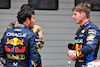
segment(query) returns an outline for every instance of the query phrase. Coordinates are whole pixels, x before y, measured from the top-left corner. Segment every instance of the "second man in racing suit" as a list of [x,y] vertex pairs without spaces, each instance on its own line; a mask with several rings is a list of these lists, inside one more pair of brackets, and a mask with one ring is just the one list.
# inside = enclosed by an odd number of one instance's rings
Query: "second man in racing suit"
[[72,61],[75,61],[76,59],[75,67],[81,67],[85,65],[86,67],[87,65],[87,63],[92,61],[96,59],[97,58],[97,54],[99,49],[100,39],[100,31],[97,26],[93,24],[90,20],[90,4],[81,3],[79,4],[72,9],[74,11],[73,14],[72,18],[74,18],[76,23],[76,24],[80,24],[80,26],[77,31],[75,35],[75,50],[70,50],[68,51],[68,55]]

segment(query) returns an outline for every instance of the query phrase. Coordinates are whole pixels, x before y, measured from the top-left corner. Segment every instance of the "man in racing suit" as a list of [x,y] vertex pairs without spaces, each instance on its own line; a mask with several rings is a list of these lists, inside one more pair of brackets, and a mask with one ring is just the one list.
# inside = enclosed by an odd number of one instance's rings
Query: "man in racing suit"
[[[34,24],[33,28],[30,30],[37,34],[37,50],[39,53],[41,48],[42,50],[44,43],[42,31],[42,28],[38,25],[36,25]],[[17,27],[19,23],[18,21],[14,22],[13,22],[8,25],[7,30]],[[25,9],[30,9],[32,7],[28,4],[23,4],[20,9],[20,10]],[[40,66],[39,64],[38,66],[42,67],[42,61],[40,59],[41,64],[40,62]],[[32,67],[32,63],[31,65],[32,61],[30,59],[30,66],[28,67]]]
[[76,23],[76,24],[80,24],[80,26],[77,31],[75,35],[75,50],[70,50],[68,51],[68,55],[72,61],[75,61],[76,59],[75,67],[81,67],[85,65],[86,67],[87,65],[87,63],[92,61],[96,59],[97,57],[97,53],[99,49],[100,39],[100,31],[97,26],[92,23],[89,19],[89,14],[88,16],[90,9],[89,11],[90,6],[89,4],[85,4],[81,3],[72,9],[74,12],[72,18],[74,18]]
[[[37,34],[38,42],[37,49],[38,47],[38,52],[40,52],[40,49],[43,47],[44,43],[42,31],[42,28],[38,25],[34,25],[32,29],[30,30]],[[17,21],[15,22],[13,22],[8,25],[7,30],[9,30],[13,28],[18,27],[16,26],[20,23]]]
[[[39,53],[41,48],[42,50],[44,43],[42,31],[42,28],[40,26],[36,25],[35,24],[31,30],[32,31],[37,34],[37,50]],[[19,22],[17,20],[16,22],[10,23],[7,28],[7,30],[9,30],[18,26]],[[42,62],[40,58],[40,64],[38,66],[42,67]],[[31,65],[32,61],[30,59],[30,63],[29,67],[32,67],[32,63]]]
[[1,39],[0,48],[0,57],[6,57],[6,66],[9,67],[28,67],[29,65],[29,57],[31,57],[31,59],[32,59],[34,63],[33,64],[37,67],[39,67],[36,65],[40,64],[40,57],[41,59],[39,52],[37,50],[37,43],[36,45],[37,39],[37,35],[29,29],[33,28],[34,22],[35,24],[34,15],[34,11],[31,7],[30,9],[24,9],[19,11],[17,17],[19,22],[18,26],[12,29],[6,31],[4,34],[3,38]]

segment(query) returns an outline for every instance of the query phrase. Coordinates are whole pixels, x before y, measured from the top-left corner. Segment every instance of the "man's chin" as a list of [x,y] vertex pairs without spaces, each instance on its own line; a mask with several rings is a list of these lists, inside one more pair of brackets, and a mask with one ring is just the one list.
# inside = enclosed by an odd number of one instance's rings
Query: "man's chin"
[[76,22],[76,24],[79,24],[79,22]]
[[28,28],[30,29],[34,28],[32,27]]

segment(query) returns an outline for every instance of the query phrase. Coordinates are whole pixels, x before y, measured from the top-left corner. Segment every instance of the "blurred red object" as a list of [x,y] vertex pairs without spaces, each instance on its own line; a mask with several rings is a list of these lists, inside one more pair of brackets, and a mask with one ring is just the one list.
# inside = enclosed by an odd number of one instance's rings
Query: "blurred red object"
[[93,61],[88,63],[88,67],[100,67],[100,59],[98,60],[93,60]]

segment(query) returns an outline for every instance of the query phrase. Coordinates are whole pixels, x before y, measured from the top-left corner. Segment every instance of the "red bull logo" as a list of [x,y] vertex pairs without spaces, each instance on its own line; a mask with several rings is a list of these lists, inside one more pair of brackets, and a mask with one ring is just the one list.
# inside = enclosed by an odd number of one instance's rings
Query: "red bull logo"
[[20,44],[20,45],[24,45],[23,42],[25,40],[22,40],[22,41],[15,37],[15,38],[9,40],[9,38],[7,38],[7,40],[6,44],[10,44],[16,46]]
[[[7,45],[5,45],[5,51],[8,52],[21,53],[22,53],[26,52],[26,48],[23,43],[24,40],[19,40],[19,39],[15,37],[15,38],[9,40],[9,38],[7,38],[7,40],[6,44],[9,44],[10,44],[9,48]],[[19,47],[19,46],[16,45],[23,45]],[[13,48],[12,46],[13,44]]]
[[82,47],[82,45],[80,45],[76,44],[75,49],[77,51],[81,49]]
[[80,58],[84,56],[84,53],[83,55],[81,51],[79,52],[78,50],[76,53],[77,57],[81,57]]
[[26,52],[25,47],[26,46],[22,46],[22,48],[20,50],[19,47],[15,46],[12,47],[14,48],[10,48],[5,45],[5,51],[8,52],[21,53],[22,53]]
[[80,53],[78,50],[77,53],[77,57],[78,57],[82,54],[80,50]]
[[77,57],[81,57],[80,58],[84,56],[84,53],[83,55],[81,51],[77,51],[81,49],[82,49],[82,44],[80,45],[76,44],[75,49],[77,52],[76,53]]

